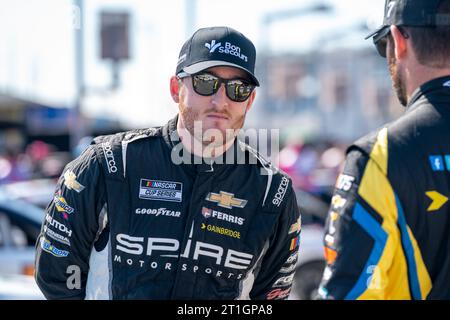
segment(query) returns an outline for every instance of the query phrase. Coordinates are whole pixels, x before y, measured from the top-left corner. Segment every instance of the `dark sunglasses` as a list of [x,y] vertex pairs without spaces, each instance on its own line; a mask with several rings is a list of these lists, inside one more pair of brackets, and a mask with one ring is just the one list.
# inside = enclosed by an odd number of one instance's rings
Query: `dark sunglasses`
[[195,92],[200,95],[205,96],[210,96],[216,93],[219,89],[222,83],[225,85],[226,90],[226,94],[229,99],[235,102],[243,102],[247,100],[250,96],[256,85],[254,85],[244,79],[237,78],[235,79],[224,79],[216,76],[209,73],[202,73],[191,75],[183,72],[178,75],[179,80],[180,79],[190,76],[192,77],[192,84]]
[[[391,32],[390,27],[386,27],[383,31],[381,31],[379,35],[374,37],[373,41],[378,53],[381,57],[386,58],[387,56],[387,45],[388,37]],[[402,28],[398,26],[397,27],[398,29],[402,35],[405,39],[408,39],[409,37],[408,33]]]

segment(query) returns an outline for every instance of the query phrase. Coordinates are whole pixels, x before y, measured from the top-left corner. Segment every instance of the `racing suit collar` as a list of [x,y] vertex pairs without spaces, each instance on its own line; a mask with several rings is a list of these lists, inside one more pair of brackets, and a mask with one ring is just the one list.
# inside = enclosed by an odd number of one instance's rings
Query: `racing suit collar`
[[448,76],[440,77],[429,81],[425,83],[415,90],[406,108],[408,112],[415,108],[413,106],[420,98],[434,92],[441,90],[450,90],[450,75]]
[[[192,154],[184,148],[175,152],[183,154],[185,152],[190,154],[186,157],[190,157],[190,164],[183,163],[181,165],[189,171],[196,173],[208,173],[220,171],[226,168],[227,166],[240,163],[247,163],[246,153],[242,146],[236,138],[232,146],[222,155],[216,158],[203,158]],[[177,124],[179,115],[178,114],[162,128],[162,134],[163,138],[170,150],[178,146],[181,142],[180,138],[177,131]],[[227,159],[233,159],[232,164],[227,164]]]
[[176,129],[177,127],[178,117],[178,113],[175,117],[170,120],[169,121],[162,129],[162,135],[164,140],[170,149],[172,149],[179,143],[180,139]]

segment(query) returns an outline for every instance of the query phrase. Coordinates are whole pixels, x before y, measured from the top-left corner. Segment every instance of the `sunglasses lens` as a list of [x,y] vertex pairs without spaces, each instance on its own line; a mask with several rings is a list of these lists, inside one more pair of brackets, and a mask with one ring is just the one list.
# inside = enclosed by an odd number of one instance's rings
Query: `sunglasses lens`
[[375,43],[376,48],[378,52],[381,57],[386,58],[387,44],[387,37],[383,37],[376,42]]
[[242,102],[248,99],[250,95],[254,88],[254,86],[247,83],[241,80],[230,80],[227,85],[227,96],[233,101],[238,102]]
[[200,74],[198,75],[194,75],[193,78],[193,85],[195,92],[201,95],[208,96],[214,94],[218,89],[219,84],[219,80],[218,78],[208,74]]
[[226,93],[229,99],[236,102],[242,102],[247,100],[255,86],[244,81],[239,79],[223,80],[217,77],[210,74],[204,73],[206,74],[197,74],[192,77],[193,81],[193,87],[195,92],[200,95],[207,96],[211,96],[217,92],[222,82],[225,83],[226,89]]

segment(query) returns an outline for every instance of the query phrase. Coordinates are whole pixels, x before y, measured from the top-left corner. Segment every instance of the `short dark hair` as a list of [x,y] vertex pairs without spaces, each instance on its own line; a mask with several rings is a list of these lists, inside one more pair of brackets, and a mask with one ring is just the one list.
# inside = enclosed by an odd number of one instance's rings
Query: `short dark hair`
[[404,27],[411,38],[414,50],[417,56],[418,61],[423,65],[435,68],[446,68],[450,67],[450,0],[442,0],[438,10],[438,14],[437,25],[434,27]]

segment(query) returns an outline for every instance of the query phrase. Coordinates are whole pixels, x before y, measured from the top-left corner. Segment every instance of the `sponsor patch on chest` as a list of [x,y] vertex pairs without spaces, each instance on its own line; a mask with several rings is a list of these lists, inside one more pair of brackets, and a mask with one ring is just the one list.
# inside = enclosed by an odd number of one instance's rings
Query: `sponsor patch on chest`
[[139,199],[167,201],[180,202],[182,201],[182,183],[178,182],[166,181],[154,180],[144,179],[140,179]]

